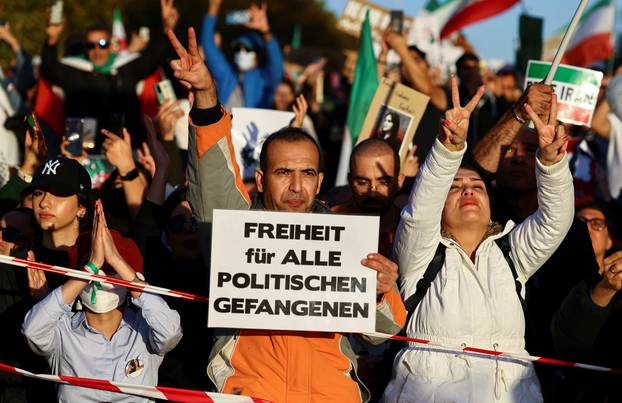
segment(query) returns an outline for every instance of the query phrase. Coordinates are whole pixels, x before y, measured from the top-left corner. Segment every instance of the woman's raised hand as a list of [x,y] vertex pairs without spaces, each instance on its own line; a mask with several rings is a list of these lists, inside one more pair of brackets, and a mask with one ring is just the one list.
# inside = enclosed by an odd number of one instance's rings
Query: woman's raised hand
[[469,123],[469,119],[471,114],[475,109],[484,93],[484,86],[481,86],[473,97],[464,108],[460,106],[460,98],[456,76],[452,76],[451,81],[452,98],[453,108],[446,111],[444,119],[441,121],[442,129],[440,140],[449,151],[457,151],[463,149],[466,141]]

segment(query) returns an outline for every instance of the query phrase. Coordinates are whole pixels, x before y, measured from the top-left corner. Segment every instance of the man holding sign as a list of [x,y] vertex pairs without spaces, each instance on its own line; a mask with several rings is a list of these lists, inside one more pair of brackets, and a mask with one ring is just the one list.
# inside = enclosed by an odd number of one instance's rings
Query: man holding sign
[[[346,335],[339,333],[324,332],[319,327],[312,332],[222,330],[214,345],[207,371],[219,391],[227,393],[237,392],[279,402],[318,401],[351,402],[368,401],[369,394],[356,375],[356,361]],[[214,82],[199,53],[194,32],[189,29],[189,50],[185,50],[171,31],[169,37],[180,59],[171,62],[176,77],[193,93],[194,105],[190,115],[192,121],[189,143],[189,201],[203,233],[209,236],[213,212],[215,208],[245,210],[249,208],[250,200],[245,190],[233,152],[230,133],[231,117],[219,104]],[[323,177],[320,167],[320,151],[315,141],[302,130],[289,128],[274,134],[264,143],[256,176],[259,195],[252,207],[259,210],[317,213],[329,212],[327,208],[316,200]],[[397,265],[379,254],[370,252],[360,263],[377,272],[376,331],[396,334],[405,322],[405,310],[395,284],[397,277]],[[260,232],[258,226],[247,229],[249,236]],[[300,228],[292,230],[300,236],[304,232]],[[274,226],[272,235],[277,236],[280,232]],[[330,233],[334,240],[337,235],[334,228]],[[262,227],[266,237],[270,228]],[[204,238],[202,245],[207,246],[208,239]],[[254,254],[248,258],[257,259]]]

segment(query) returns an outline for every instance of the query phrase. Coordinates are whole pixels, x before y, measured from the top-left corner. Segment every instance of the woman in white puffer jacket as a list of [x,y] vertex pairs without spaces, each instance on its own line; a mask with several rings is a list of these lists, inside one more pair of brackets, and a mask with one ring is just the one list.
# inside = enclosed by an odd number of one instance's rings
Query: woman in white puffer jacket
[[[454,108],[446,112],[441,133],[419,173],[408,204],[403,210],[394,245],[394,253],[400,268],[400,290],[405,301],[415,293],[417,285],[433,258],[440,242],[446,247],[443,266],[407,323],[407,336],[435,341],[453,347],[470,346],[493,350],[525,354],[524,341],[525,320],[512,272],[502,250],[494,241],[509,233],[510,255],[523,290],[526,281],[552,254],[564,238],[572,222],[574,211],[573,185],[565,152],[567,138],[556,121],[557,102],[553,94],[549,124],[542,123],[527,104],[525,108],[536,125],[539,139],[539,150],[536,163],[539,209],[518,226],[509,221],[504,227],[491,223],[490,205],[484,182],[475,170],[460,167],[466,148],[465,140],[470,115],[483,93],[482,88],[466,107],[460,107],[456,80],[452,77],[452,95]],[[392,379],[383,397],[385,403],[403,402],[541,402],[542,397],[532,363],[498,357],[488,357],[468,353],[458,354],[444,351],[440,348],[412,343],[399,353],[395,360]]]

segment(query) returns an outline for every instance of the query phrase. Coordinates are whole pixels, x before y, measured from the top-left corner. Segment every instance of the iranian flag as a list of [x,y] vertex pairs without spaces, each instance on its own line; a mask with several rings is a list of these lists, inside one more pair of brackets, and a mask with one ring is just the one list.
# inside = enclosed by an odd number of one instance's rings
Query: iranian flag
[[[615,15],[615,3],[611,0],[600,0],[585,11],[562,59],[562,63],[582,67],[586,67],[598,61],[606,60],[613,55],[613,35]],[[548,61],[553,60],[556,51],[568,26],[566,25],[559,30],[550,38],[545,42],[543,59]]]
[[126,50],[128,46],[126,32],[122,21],[121,12],[120,8],[115,8],[113,12],[112,37],[113,41],[117,47],[116,51],[119,52]]
[[519,0],[430,0],[426,5],[421,15],[432,16],[436,19],[440,30],[440,38],[444,39],[453,33],[465,27],[480,21],[487,19],[503,12],[519,2]]
[[349,168],[349,160],[352,149],[358,138],[368,111],[373,99],[379,83],[377,71],[376,60],[374,54],[371,28],[368,9],[362,25],[361,30],[358,56],[350,98],[346,127],[343,138],[339,164],[335,185],[340,186],[347,184],[347,175]]

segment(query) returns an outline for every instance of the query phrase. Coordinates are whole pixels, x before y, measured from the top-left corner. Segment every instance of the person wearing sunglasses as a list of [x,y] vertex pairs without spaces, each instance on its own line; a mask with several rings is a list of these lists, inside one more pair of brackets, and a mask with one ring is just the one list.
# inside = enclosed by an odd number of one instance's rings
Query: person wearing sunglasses
[[[48,24],[46,29],[47,39],[41,52],[41,75],[47,85],[60,87],[64,93],[64,105],[65,117],[97,119],[97,134],[104,128],[116,133],[121,133],[124,126],[131,133],[134,148],[140,147],[145,135],[141,119],[141,104],[136,92],[137,84],[151,75],[165,62],[171,53],[171,49],[163,35],[153,35],[148,47],[139,54],[116,53],[111,45],[111,32],[105,24],[95,24],[88,27],[82,43],[84,53],[58,60],[58,45],[65,26],[61,24]],[[163,32],[174,29],[180,15],[174,5],[174,0],[160,0]],[[96,139],[96,149],[100,146],[105,137],[98,135]],[[64,129],[62,121],[57,123],[55,129],[62,132]],[[49,111],[50,105],[46,104],[44,109]]]
[[93,64],[95,66],[103,66],[111,60],[110,33],[106,30],[97,29],[86,32],[85,51],[88,58]]
[[599,267],[599,273],[603,273],[605,257],[608,251],[613,245],[613,240],[609,230],[609,226],[606,211],[606,207],[596,202],[579,206],[576,215],[577,219],[586,223],[589,233],[594,251]]

